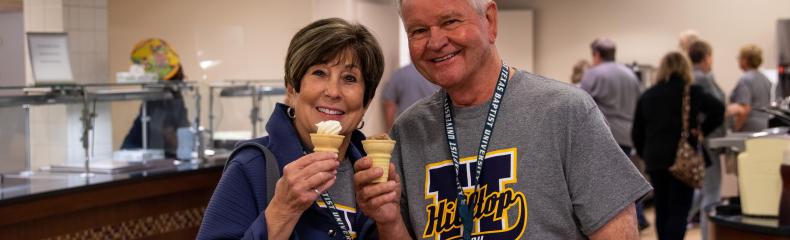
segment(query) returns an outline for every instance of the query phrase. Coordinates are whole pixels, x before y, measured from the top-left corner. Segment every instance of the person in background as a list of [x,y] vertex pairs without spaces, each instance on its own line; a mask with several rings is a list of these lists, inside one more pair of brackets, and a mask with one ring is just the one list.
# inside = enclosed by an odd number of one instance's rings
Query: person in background
[[[612,134],[625,155],[630,157],[632,148],[631,133],[632,120],[636,102],[640,94],[639,80],[632,70],[624,65],[615,62],[616,48],[615,43],[607,38],[598,38],[591,43],[592,61],[593,66],[584,72],[581,82],[581,88],[590,94],[605,118]],[[643,206],[641,202],[636,204],[637,218],[640,229],[648,228],[649,224],[643,213]]]
[[439,87],[425,79],[417,70],[413,64],[410,64],[401,68],[394,73],[388,82],[384,87],[382,94],[385,116],[387,130],[391,129],[393,123],[396,117],[417,101],[438,91]]
[[761,131],[767,128],[770,114],[753,110],[755,109],[769,106],[772,100],[771,95],[772,84],[765,75],[761,73],[758,69],[762,62],[762,49],[752,43],[741,47],[738,57],[738,64],[740,68],[744,73],[738,81],[730,96],[730,103],[727,108],[727,113],[733,117],[733,121],[732,130],[736,132],[754,132]]
[[[634,124],[631,134],[637,154],[645,160],[646,168],[654,188],[655,218],[655,223],[658,239],[683,239],[685,234],[688,214],[691,205],[694,189],[675,178],[668,170],[674,162],[682,126],[682,101],[684,89],[693,82],[691,67],[684,54],[677,52],[669,52],[661,61],[657,75],[657,83],[641,95],[637,103],[634,119]],[[707,135],[722,124],[724,109],[723,104],[700,87],[695,85],[690,85],[690,100],[689,125],[691,129],[701,126],[702,133]],[[693,146],[697,143],[696,132],[692,131],[689,141]],[[697,118],[700,114],[704,115],[704,120]],[[706,162],[710,163],[707,157]]]
[[[694,213],[701,223],[701,230],[703,239],[708,239],[708,235],[707,230],[708,220],[704,212],[704,207],[720,200],[721,176],[721,161],[717,152],[706,148],[706,152],[710,158],[711,164],[705,171],[703,188],[695,195],[690,213]],[[706,42],[701,40],[692,43],[689,47],[687,54],[693,65],[693,84],[700,87],[708,94],[712,96],[722,103],[726,101],[725,95],[715,80],[712,71],[712,47]],[[726,124],[722,124],[706,136],[710,138],[723,137],[726,135]]]
[[498,5],[492,0],[402,0],[398,4],[408,39],[411,60],[425,78],[442,88],[438,93],[417,102],[395,121],[391,135],[397,142],[391,158],[403,179],[402,199],[398,208],[390,204],[401,197],[378,192],[391,192],[389,184],[372,184],[372,180],[384,174],[380,169],[371,167],[368,160],[355,162],[355,185],[363,211],[385,207],[392,213],[404,217],[399,221],[391,218],[393,226],[405,225],[409,227],[391,234],[401,239],[415,238],[428,239],[639,239],[634,203],[651,190],[649,185],[617,145],[594,101],[583,91],[564,82],[548,79],[508,66],[500,56],[495,43],[498,30]]
[[[208,205],[197,238],[204,239],[377,239],[376,226],[371,218],[378,218],[376,211],[362,212],[357,206],[352,186],[353,176],[352,163],[362,158],[364,153],[360,141],[366,138],[357,129],[373,97],[384,70],[384,58],[378,43],[372,34],[364,26],[336,18],[317,20],[299,30],[291,40],[285,63],[285,84],[290,105],[277,104],[266,126],[269,136],[251,140],[270,150],[272,156],[254,148],[243,148],[231,157]],[[308,134],[318,131],[315,124],[328,120],[340,121],[344,138],[338,153],[312,152],[313,144]],[[267,161],[276,161],[282,176],[275,182],[268,181]],[[398,177],[393,170],[387,183],[399,190]],[[273,186],[273,196],[269,199],[269,192]],[[382,234],[382,239],[390,235]]]
[[571,78],[570,77],[571,82],[574,86],[581,87],[581,83],[582,77],[585,71],[590,67],[590,63],[586,60],[583,59],[578,61],[577,62],[573,67]]
[[[177,158],[178,139],[177,134],[178,129],[191,126],[181,91],[170,91],[172,99],[145,101],[146,113],[148,118],[147,127],[147,149],[163,149],[166,158]],[[165,81],[179,82],[184,80],[185,76],[177,53],[168,43],[161,39],[152,38],[140,41],[133,49],[131,57],[133,63],[144,66],[146,72],[156,73],[159,79]],[[141,105],[140,112],[133,122],[132,126],[123,141],[121,149],[143,149],[143,138],[141,117],[143,108]]]
[[699,40],[700,39],[699,34],[696,30],[690,29],[680,33],[678,37],[678,46],[682,52],[684,54],[688,52],[691,45],[693,43]]

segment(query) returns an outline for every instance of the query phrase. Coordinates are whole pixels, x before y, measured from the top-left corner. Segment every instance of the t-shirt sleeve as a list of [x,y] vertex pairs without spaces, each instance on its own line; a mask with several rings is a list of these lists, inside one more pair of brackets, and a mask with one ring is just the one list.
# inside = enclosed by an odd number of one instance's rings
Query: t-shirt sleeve
[[586,114],[570,122],[572,131],[568,156],[564,165],[574,213],[580,224],[580,229],[584,234],[589,235],[607,223],[628,205],[634,203],[646,194],[652,189],[633,164],[616,143],[609,130],[600,111],[596,107],[587,105]]
[[203,220],[197,239],[266,239],[268,234],[267,231],[264,213],[257,210],[254,194],[255,194],[248,177],[244,170],[244,165],[239,161],[231,161],[216,188],[206,209]]
[[595,74],[590,70],[589,70],[584,73],[580,82],[580,87],[591,95],[593,94],[595,82]]
[[739,80],[736,86],[733,90],[730,101],[732,103],[737,103],[742,104],[751,105],[751,98],[752,98],[750,89],[746,80],[742,78],[743,79]]
[[382,93],[382,98],[387,101],[392,101],[397,102],[397,87],[398,75],[394,74],[385,85],[383,90]]
[[[409,204],[407,196],[407,190],[404,184],[405,183],[404,178],[403,165],[400,143],[396,143],[391,156],[391,161],[395,166],[397,172],[401,179],[401,194],[400,207],[402,218],[410,236],[414,239],[417,239],[414,231],[412,227],[410,214],[409,209]],[[400,136],[398,134],[398,129],[400,125],[396,124],[390,132],[389,134],[393,139],[398,140]]]

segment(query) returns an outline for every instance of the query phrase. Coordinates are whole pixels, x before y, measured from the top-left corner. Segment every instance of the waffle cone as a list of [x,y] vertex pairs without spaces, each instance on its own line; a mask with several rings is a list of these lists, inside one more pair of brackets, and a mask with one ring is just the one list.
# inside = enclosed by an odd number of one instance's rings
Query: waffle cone
[[338,149],[344,140],[344,136],[340,135],[326,134],[310,134],[311,140],[314,147],[313,152],[328,152],[339,153]]
[[372,182],[379,183],[386,182],[388,179],[389,168],[391,156],[392,151],[396,142],[397,141],[391,140],[363,140],[362,143],[364,148],[367,153],[372,159],[372,166],[381,168],[383,171],[383,175],[377,179]]

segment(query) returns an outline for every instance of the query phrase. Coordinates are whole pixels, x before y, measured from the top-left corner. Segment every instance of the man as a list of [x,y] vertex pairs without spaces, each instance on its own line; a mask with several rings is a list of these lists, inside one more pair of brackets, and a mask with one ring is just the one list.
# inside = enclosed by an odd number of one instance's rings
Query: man
[[[712,48],[707,42],[699,40],[689,45],[687,54],[693,65],[693,72],[694,84],[700,86],[709,94],[718,100],[723,103],[726,101],[724,93],[716,82],[712,73]],[[702,196],[695,196],[691,212],[697,214],[701,222],[701,230],[703,239],[708,239],[707,226],[707,220],[702,209],[706,206],[718,201],[720,197],[721,177],[721,166],[719,156],[714,150],[706,149],[707,153],[711,161],[711,165],[706,168],[704,177],[704,181],[702,191],[698,192]],[[723,124],[705,137],[708,138],[725,137],[726,133],[726,124]]]
[[[598,106],[611,130],[612,134],[625,155],[631,156],[632,143],[631,138],[631,130],[636,103],[640,95],[639,82],[633,71],[624,65],[615,62],[616,46],[612,40],[605,38],[597,38],[591,44],[593,66],[584,73],[581,82],[581,88],[588,92]],[[641,203],[636,203],[637,218],[640,229],[646,229],[649,225],[643,214],[643,208]]]
[[700,39],[699,34],[696,30],[690,29],[689,29],[680,33],[678,37],[678,46],[682,52],[686,53],[689,51],[691,44],[699,40]]
[[[638,239],[633,203],[650,191],[650,187],[617,146],[595,104],[587,94],[568,84],[543,78],[504,65],[495,45],[497,33],[497,4],[487,0],[404,0],[399,4],[408,36],[411,59],[418,70],[430,81],[443,88],[440,92],[418,102],[397,119],[391,134],[398,142],[391,158],[398,172],[390,171],[389,178],[404,176],[400,182],[390,181],[385,184],[370,184],[371,180],[383,174],[380,168],[370,168],[370,159],[359,160],[355,165],[355,185],[359,207],[364,211],[403,211],[384,216],[376,214],[375,220],[387,237],[402,239],[406,237],[404,231],[419,239],[448,239],[460,237],[472,239]],[[402,185],[402,200],[395,197],[398,185]],[[396,220],[402,214],[403,221]]]
[[438,91],[439,87],[429,82],[418,72],[413,64],[409,64],[396,71],[385,86],[382,95],[385,113],[385,119],[387,130],[391,129],[395,118],[417,101]]
[[598,107],[605,117],[615,139],[626,155],[630,155],[632,144],[630,137],[631,126],[635,108],[636,101],[638,100],[640,93],[638,80],[635,74],[627,66],[615,62],[615,58],[616,48],[614,42],[606,38],[598,38],[591,43],[593,67],[587,70],[582,78],[581,84],[581,88],[588,92],[598,106]]

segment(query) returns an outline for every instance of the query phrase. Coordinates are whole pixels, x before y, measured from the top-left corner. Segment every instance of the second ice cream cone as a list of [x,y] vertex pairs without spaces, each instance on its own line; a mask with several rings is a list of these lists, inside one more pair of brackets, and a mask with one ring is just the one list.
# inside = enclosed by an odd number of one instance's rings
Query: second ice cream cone
[[391,140],[363,140],[362,143],[364,148],[367,153],[372,159],[373,167],[380,167],[383,171],[383,175],[374,181],[374,183],[379,183],[386,182],[388,179],[389,168],[391,156],[392,151],[396,142],[397,141]]
[[326,134],[310,134],[311,140],[314,147],[313,152],[328,152],[339,153],[338,149],[344,140],[344,136],[340,135]]

